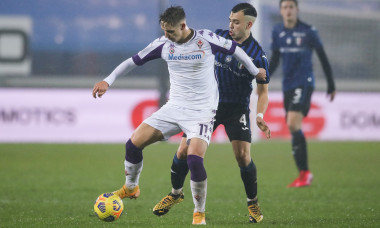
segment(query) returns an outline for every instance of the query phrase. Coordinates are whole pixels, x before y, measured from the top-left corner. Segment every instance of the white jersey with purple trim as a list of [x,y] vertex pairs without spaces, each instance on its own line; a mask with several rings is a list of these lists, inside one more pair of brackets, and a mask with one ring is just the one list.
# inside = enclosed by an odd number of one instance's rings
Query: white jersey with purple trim
[[194,35],[188,42],[181,44],[173,42],[163,36],[155,40],[144,49],[132,57],[133,60],[136,65],[142,65],[146,62],[158,58],[162,58],[167,62],[170,76],[170,93],[168,103],[178,106],[190,109],[197,110],[211,109],[216,111],[219,97],[217,81],[214,70],[215,52],[222,52],[230,55],[235,52],[236,44],[235,42],[219,36],[209,30],[203,30],[194,30]]

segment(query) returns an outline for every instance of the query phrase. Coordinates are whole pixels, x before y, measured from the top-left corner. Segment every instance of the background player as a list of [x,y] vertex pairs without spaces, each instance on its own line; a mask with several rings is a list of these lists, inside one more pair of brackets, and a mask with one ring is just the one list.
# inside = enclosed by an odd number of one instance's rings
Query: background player
[[182,7],[169,7],[160,17],[160,25],[166,35],[157,39],[137,54],[122,63],[104,80],[95,84],[93,90],[94,98],[102,96],[117,77],[124,75],[138,65],[142,65],[148,61],[158,58],[162,58],[167,62],[170,75],[170,92],[169,101],[155,113],[138,126],[126,144],[125,165],[126,182],[121,189],[114,192],[122,198],[136,198],[140,196],[139,178],[143,165],[142,149],[155,142],[166,139],[182,131],[187,134],[189,141],[187,164],[191,173],[191,190],[196,199],[194,199],[195,207],[193,217],[193,224],[205,224],[205,206],[207,187],[207,177],[203,162],[203,158],[211,136],[214,117],[218,102],[218,89],[214,74],[214,55],[217,51],[234,56],[245,65],[252,75],[266,74],[266,69],[257,69],[242,49],[236,46],[236,43],[218,36],[208,30],[194,30],[189,28],[186,23],[185,13]]
[[[222,123],[231,142],[234,153],[239,166],[242,180],[244,184],[247,197],[249,214],[251,222],[260,222],[263,217],[258,203],[257,194],[257,180],[256,167],[250,156],[251,130],[250,127],[249,107],[252,90],[252,80],[255,78],[243,67],[239,61],[228,54],[222,53],[217,53],[215,57],[215,67],[219,84],[219,102],[214,129],[216,129]],[[236,41],[241,48],[246,52],[257,66],[267,69],[268,66],[267,59],[264,52],[258,43],[252,36],[250,31],[257,17],[257,11],[253,6],[247,3],[243,3],[235,5],[231,11],[230,18],[229,30],[216,30],[216,34],[222,37]],[[166,214],[173,205],[182,201],[184,197],[182,190],[185,179],[189,169],[187,165],[186,157],[189,148],[186,144],[186,138],[182,138],[180,146],[174,157],[171,169],[172,191],[165,197],[154,207],[153,212],[158,216]],[[256,122],[259,128],[265,133],[268,139],[270,136],[270,131],[263,119],[268,103],[268,90],[269,76],[265,80],[261,81],[256,78],[258,97]]]
[[328,87],[327,92],[331,101],[333,101],[335,94],[335,86],[330,65],[317,32],[315,28],[306,24],[298,19],[298,15],[299,9],[297,0],[280,0],[280,12],[283,19],[283,23],[276,25],[273,30],[272,35],[272,56],[270,60],[270,66],[269,71],[271,75],[278,66],[281,56],[283,75],[282,87],[284,98],[284,106],[286,113],[286,122],[291,134],[293,155],[300,175],[287,187],[301,187],[310,185],[313,177],[308,166],[306,139],[302,130],[302,119],[307,116],[311,103],[311,97],[315,86],[314,75],[312,69],[312,51],[315,50],[322,64],[323,69],[326,76]]

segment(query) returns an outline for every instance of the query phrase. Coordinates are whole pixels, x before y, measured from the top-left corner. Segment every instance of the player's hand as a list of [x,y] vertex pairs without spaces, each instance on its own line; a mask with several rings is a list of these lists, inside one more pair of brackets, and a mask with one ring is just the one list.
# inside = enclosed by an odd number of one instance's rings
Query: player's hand
[[327,94],[327,95],[329,98],[329,99],[331,103],[334,99],[336,94],[336,91],[332,91],[332,92]]
[[109,84],[107,82],[103,81],[99,82],[94,85],[92,94],[95,99],[97,98],[95,97],[97,97],[101,98],[106,92],[109,87]]
[[262,81],[266,81],[266,76],[267,78],[266,74],[266,70],[263,68],[257,68],[259,69],[259,73],[255,76],[257,80]]
[[268,126],[264,120],[260,117],[256,117],[256,121],[257,125],[260,129],[261,131],[265,133],[267,139],[269,139],[271,136],[271,132]]

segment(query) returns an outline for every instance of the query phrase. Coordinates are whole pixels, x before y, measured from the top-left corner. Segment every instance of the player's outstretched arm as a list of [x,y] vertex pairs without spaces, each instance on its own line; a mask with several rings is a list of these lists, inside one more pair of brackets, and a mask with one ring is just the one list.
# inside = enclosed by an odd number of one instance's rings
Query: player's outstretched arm
[[267,139],[269,139],[271,137],[271,133],[270,129],[267,124],[263,119],[263,115],[264,115],[268,106],[269,99],[268,98],[268,84],[257,84],[257,91],[258,95],[257,110],[256,123],[257,125],[260,129],[262,131],[265,133]]
[[110,85],[115,81],[117,77],[122,76],[126,74],[130,71],[137,66],[132,59],[133,58],[129,58],[116,67],[112,73],[102,81],[95,84],[93,90],[93,96],[94,98],[98,97],[100,98],[106,92]]
[[109,87],[109,84],[108,83],[104,81],[101,81],[99,82],[94,85],[92,94],[94,98],[98,97],[100,98],[105,94]]
[[[233,56],[246,67],[246,68],[252,75],[257,76],[260,72],[259,68],[256,67],[251,60],[249,56],[245,53],[243,49],[242,49],[238,46],[237,45],[234,53]],[[266,80],[266,74],[265,72],[265,76],[261,75],[261,77],[265,77],[263,80]]]

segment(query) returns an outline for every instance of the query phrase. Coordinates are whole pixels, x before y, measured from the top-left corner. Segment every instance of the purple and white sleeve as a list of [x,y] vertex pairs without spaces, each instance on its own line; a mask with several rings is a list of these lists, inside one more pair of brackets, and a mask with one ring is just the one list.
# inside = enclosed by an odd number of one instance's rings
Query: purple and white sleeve
[[234,57],[245,66],[245,67],[250,73],[251,74],[255,76],[259,73],[259,69],[254,65],[249,56],[245,53],[243,49],[238,46],[237,45],[235,51],[233,54]]
[[236,59],[244,65],[250,73],[251,74],[255,76],[259,73],[259,69],[254,65],[250,58],[244,51],[244,50],[239,47],[236,42],[225,38],[218,35],[208,30],[200,30],[200,34],[210,43],[212,50],[213,55],[217,52],[221,52],[229,55],[233,55]]
[[167,39],[163,37],[160,37],[151,43],[145,48],[141,51],[132,57],[133,60],[136,65],[140,66],[151,60],[159,58],[161,58],[162,49]]
[[165,43],[166,40],[162,37],[157,39],[151,43],[145,48],[141,51],[132,57],[127,59],[114,69],[114,71],[107,77],[103,80],[105,81],[110,85],[114,82],[117,77],[126,75],[129,72],[137,66],[141,66],[142,65],[148,61],[162,57],[161,56],[162,48]]
[[137,66],[132,59],[133,58],[129,58],[123,62],[116,67],[110,75],[103,80],[104,81],[106,81],[109,85],[110,86],[115,81],[117,77],[125,75]]

